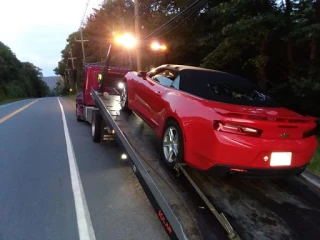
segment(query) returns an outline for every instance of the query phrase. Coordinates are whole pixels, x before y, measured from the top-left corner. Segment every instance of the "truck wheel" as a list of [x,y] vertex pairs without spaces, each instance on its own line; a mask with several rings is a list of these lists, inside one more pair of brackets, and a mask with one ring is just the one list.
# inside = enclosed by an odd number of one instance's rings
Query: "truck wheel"
[[120,99],[120,105],[122,110],[128,112],[132,111],[128,108],[128,93],[127,84],[125,83],[123,88],[121,92]]
[[161,153],[160,157],[161,159],[168,168],[173,169],[175,165],[177,162],[182,163],[184,162],[184,144],[183,137],[181,129],[179,125],[176,121],[172,120],[169,120],[165,126],[164,129],[162,137],[161,146]]
[[93,119],[91,127],[92,127],[92,138],[93,142],[97,143],[100,142],[101,138],[101,132],[102,118],[100,114],[100,113],[95,111],[93,115]]
[[78,113],[78,107],[76,104],[76,118],[78,122],[82,122],[83,121],[81,117]]

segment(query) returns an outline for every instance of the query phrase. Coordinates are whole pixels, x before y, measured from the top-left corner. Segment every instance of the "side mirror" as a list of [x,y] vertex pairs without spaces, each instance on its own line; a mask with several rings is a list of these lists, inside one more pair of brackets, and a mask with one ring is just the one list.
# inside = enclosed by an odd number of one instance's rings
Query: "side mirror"
[[139,71],[137,75],[139,77],[141,77],[145,79],[147,75],[147,72],[143,71]]

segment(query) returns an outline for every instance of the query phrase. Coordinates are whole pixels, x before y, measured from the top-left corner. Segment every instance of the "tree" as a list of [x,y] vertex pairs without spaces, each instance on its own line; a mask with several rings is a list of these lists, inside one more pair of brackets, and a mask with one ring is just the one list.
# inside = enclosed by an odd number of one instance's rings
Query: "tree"
[[45,82],[42,81],[42,70],[31,63],[27,62],[20,62],[16,57],[9,47],[0,42],[0,100],[8,98],[31,97],[43,97],[48,93],[49,89]]
[[[240,75],[260,85],[260,87],[271,94],[284,105],[298,111],[320,116],[320,110],[317,110],[315,102],[320,101],[320,79],[319,52],[320,30],[320,0],[286,0],[282,1],[272,0],[220,0],[202,1],[193,8],[156,33],[146,38],[152,32],[174,17],[190,5],[190,0],[163,0],[159,1],[149,0],[140,0],[141,31],[142,61],[143,68],[147,69],[151,65],[159,65],[165,63],[185,64],[210,68]],[[83,27],[84,38],[89,39],[90,43],[85,45],[87,62],[100,62],[104,60],[107,47],[112,40],[112,31],[134,31],[133,1],[128,0],[109,1],[91,14]],[[75,37],[79,38],[79,32],[70,34],[66,47],[62,52],[62,58],[66,63],[66,67],[70,68],[68,51],[72,46],[73,54],[77,59],[74,64],[81,69],[82,55],[80,44],[74,41]],[[111,65],[128,67],[128,51],[114,45]],[[165,62],[164,57],[149,50],[149,43],[154,40],[164,42],[168,47],[168,57]],[[131,58],[135,59],[135,51],[131,51]],[[59,64],[57,69],[64,69]]]

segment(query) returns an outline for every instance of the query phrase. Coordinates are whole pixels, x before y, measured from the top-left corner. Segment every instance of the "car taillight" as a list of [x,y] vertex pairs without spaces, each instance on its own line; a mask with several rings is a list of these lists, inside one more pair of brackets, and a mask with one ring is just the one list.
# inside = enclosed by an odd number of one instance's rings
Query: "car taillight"
[[261,130],[235,124],[231,123],[227,123],[222,121],[214,121],[213,126],[216,131],[220,131],[223,132],[236,134],[248,136],[259,137],[261,136],[262,132]]
[[316,128],[313,128],[313,129],[306,131],[303,133],[303,138],[305,138],[310,137],[316,134]]

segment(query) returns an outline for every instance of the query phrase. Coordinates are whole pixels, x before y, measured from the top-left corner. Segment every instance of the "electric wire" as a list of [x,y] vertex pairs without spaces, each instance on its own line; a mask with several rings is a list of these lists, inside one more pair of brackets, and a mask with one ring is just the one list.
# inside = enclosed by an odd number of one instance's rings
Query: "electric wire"
[[163,34],[157,36],[154,38],[159,38],[163,36],[168,34],[173,31],[180,26],[193,15],[197,12],[208,3],[209,0],[205,0],[203,4],[192,12],[186,17],[177,25],[173,28],[167,32]]
[[182,15],[186,12],[193,8],[195,6],[203,0],[197,0],[194,2],[170,20],[165,23],[158,28],[142,39],[142,41],[143,41],[149,38],[153,35],[158,32],[171,23]]

